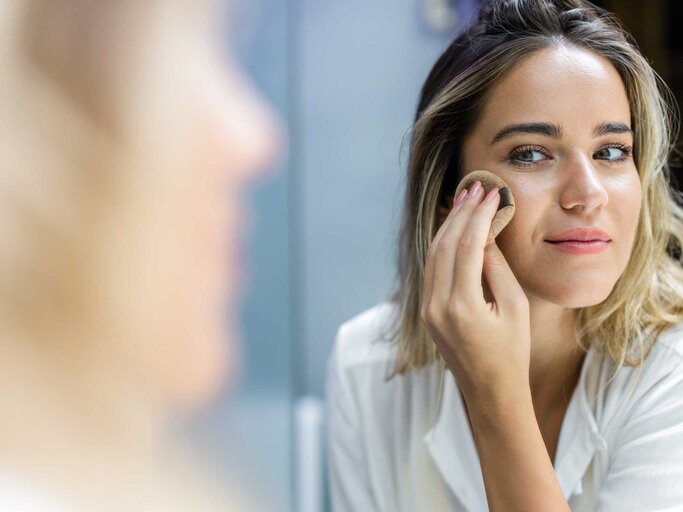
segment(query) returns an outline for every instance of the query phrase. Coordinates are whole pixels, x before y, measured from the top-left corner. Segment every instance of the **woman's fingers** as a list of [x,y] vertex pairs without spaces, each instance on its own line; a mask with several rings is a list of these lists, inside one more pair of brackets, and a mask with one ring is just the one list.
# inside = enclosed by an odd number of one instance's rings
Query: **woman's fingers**
[[430,302],[433,292],[435,264],[435,260],[437,256],[437,249],[444,234],[449,227],[457,212],[461,207],[467,190],[465,188],[455,200],[452,208],[448,215],[437,232],[429,248],[426,256],[423,289],[423,298],[422,303],[424,307]]
[[[472,213],[459,239],[457,250],[457,258],[453,272],[452,287],[458,289],[458,294],[464,302],[475,304],[480,302],[483,306],[484,297],[481,282],[484,259],[484,249],[490,228],[492,220],[495,215],[500,198],[497,188],[491,190],[481,203],[479,203]],[[496,297],[495,291],[492,287],[491,292]]]
[[525,296],[523,291],[497,244],[493,242],[485,246],[484,253],[483,271],[492,294],[498,307],[504,311],[511,311],[516,305],[520,304],[520,298]]
[[473,187],[464,199],[460,207],[453,216],[438,243],[433,254],[433,282],[431,294],[431,300],[443,305],[448,304],[453,292],[452,288],[454,267],[458,255],[460,238],[483,193],[480,185],[477,189]]

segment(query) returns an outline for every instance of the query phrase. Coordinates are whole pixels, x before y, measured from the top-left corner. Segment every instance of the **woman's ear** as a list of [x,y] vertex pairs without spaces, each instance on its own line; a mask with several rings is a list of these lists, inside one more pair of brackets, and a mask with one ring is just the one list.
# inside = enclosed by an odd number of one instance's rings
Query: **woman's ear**
[[454,195],[448,195],[447,198],[448,207],[440,206],[438,211],[439,225],[442,225],[452,208],[454,199]]

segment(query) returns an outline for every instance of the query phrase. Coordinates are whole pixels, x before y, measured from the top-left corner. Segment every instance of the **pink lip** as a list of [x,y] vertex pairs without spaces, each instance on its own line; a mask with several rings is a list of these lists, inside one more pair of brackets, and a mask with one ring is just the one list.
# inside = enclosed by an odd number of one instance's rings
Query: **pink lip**
[[567,241],[554,242],[546,241],[558,249],[573,254],[595,254],[600,253],[605,250],[610,242],[601,240],[583,241],[569,240]]
[[573,254],[597,254],[603,252],[611,241],[609,234],[597,228],[589,227],[577,227],[556,235],[544,240],[558,249]]
[[607,242],[611,240],[610,235],[603,231],[597,228],[587,227],[580,227],[571,229],[557,235],[552,236],[545,240],[549,242],[570,241],[579,241],[583,242],[596,241],[600,241]]

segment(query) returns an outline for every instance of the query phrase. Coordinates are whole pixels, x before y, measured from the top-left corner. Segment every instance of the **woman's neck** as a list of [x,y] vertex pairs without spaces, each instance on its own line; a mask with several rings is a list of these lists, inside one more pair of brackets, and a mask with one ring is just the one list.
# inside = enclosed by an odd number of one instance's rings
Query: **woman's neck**
[[585,352],[578,347],[574,329],[574,318],[576,310],[565,308],[543,301],[529,298],[530,313],[531,345],[529,380],[534,404],[544,409],[566,406],[578,381]]
[[5,465],[17,466],[36,474],[49,469],[49,461],[68,461],[75,466],[81,463],[86,467],[96,459],[104,460],[115,453],[121,459],[129,455],[152,457],[160,436],[161,418],[124,375],[116,375],[116,361],[79,361],[77,353],[69,353],[68,345],[55,344],[55,340],[28,340],[4,335],[0,347],[0,404],[4,417],[12,420],[0,423],[0,456]]
[[[67,345],[52,344],[45,340],[24,340],[0,335],[0,410],[5,421],[0,422],[0,474],[17,479],[68,505],[69,510],[132,510],[163,510],[171,512],[194,510],[233,510],[225,505],[237,499],[233,496],[228,496],[205,471],[184,440],[167,429],[168,413],[143,392],[141,385],[116,365],[111,355],[101,362],[97,356],[91,356],[85,361],[77,361],[75,354],[67,355],[50,351]],[[245,504],[240,510],[252,509]]]

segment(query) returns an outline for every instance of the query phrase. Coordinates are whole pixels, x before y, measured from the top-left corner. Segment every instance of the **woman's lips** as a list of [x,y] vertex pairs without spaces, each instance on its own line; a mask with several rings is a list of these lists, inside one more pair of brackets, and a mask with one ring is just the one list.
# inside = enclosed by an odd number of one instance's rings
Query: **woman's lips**
[[580,241],[584,242],[589,241],[608,241],[611,239],[609,234],[599,228],[595,227],[586,226],[584,227],[575,227],[557,235],[551,236],[546,240],[551,242],[566,241]]
[[610,236],[604,231],[596,227],[586,226],[573,228],[544,240],[550,243],[558,249],[568,253],[581,255],[596,254],[600,253],[606,249],[611,240]]
[[589,241],[568,240],[564,241],[559,241],[555,242],[545,241],[560,250],[566,252],[573,254],[595,254],[600,253],[606,249],[610,241],[596,240]]

